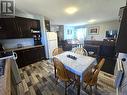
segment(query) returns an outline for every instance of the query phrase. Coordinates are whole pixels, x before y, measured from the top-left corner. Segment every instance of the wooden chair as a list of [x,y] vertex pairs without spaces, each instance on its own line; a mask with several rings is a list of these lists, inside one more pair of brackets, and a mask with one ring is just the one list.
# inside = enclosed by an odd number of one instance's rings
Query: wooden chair
[[92,86],[96,86],[97,88],[98,73],[99,75],[100,70],[102,67],[105,61],[105,59],[103,57],[102,59],[95,67],[95,69],[87,72],[84,77],[84,82],[86,83],[85,90],[89,84],[89,86],[91,91],[92,94]]
[[64,80],[65,86],[65,95],[67,95],[67,89],[74,81],[73,82],[74,76],[74,74],[73,74],[66,69],[65,68],[63,64],[62,65],[62,61],[61,63],[57,58],[53,58],[54,66],[55,71],[54,69],[55,73],[55,78],[57,79],[57,83],[58,83],[58,79],[62,80],[63,82]]
[[75,48],[74,50],[74,54],[75,53],[83,55],[88,56],[88,52],[83,48]]
[[63,49],[61,48],[55,48],[52,53],[53,56],[63,53]]

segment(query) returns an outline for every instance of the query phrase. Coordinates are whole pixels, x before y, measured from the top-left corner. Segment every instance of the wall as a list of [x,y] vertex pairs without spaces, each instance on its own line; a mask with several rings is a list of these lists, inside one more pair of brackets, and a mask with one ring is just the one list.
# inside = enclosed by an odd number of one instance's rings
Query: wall
[[59,40],[64,40],[64,25],[51,25],[51,31],[56,32],[57,32],[57,36],[59,37]]
[[58,35],[59,33],[59,38],[60,40],[64,40],[64,25],[59,25],[59,31]]
[[50,29],[52,32],[56,32],[59,31],[59,25],[52,25],[51,24]]
[[[20,39],[12,39],[0,40],[0,44],[1,42],[5,49],[6,48],[16,48],[17,46],[17,44],[22,44],[24,46],[29,46],[34,45],[34,39],[32,38],[24,38]],[[16,16],[18,16],[28,18],[36,19],[40,20],[41,27],[42,37],[42,43],[44,44],[45,43],[44,39],[43,26],[43,21],[44,17],[42,16],[36,15],[31,13],[25,12],[27,11],[22,11],[18,9],[16,9]]]
[[[95,24],[85,25],[83,26],[79,26],[75,27],[76,29],[79,28],[87,28],[87,33],[86,40],[91,40],[91,36],[93,36],[93,39],[97,40],[101,40],[105,39],[106,31],[109,30],[119,30],[119,25],[120,25],[119,21],[115,20],[116,21],[111,21],[103,22]],[[90,35],[89,33],[89,29],[92,27],[94,27],[97,26],[99,27],[99,34],[97,35]]]

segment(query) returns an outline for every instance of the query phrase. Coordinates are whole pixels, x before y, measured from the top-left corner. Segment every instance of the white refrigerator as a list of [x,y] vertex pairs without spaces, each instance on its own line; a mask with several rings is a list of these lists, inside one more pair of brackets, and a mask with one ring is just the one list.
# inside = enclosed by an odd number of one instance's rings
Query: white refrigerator
[[48,54],[47,54],[49,59],[53,58],[52,57],[52,53],[55,48],[58,48],[58,46],[57,33],[55,32],[47,32],[47,46]]

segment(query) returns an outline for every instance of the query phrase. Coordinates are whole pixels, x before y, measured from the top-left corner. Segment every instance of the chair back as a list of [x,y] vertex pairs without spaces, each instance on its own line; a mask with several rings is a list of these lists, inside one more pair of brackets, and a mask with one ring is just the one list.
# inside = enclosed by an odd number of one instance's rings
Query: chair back
[[55,48],[52,53],[53,56],[60,54],[64,51],[63,50],[62,48]]
[[95,69],[99,69],[100,70],[105,62],[105,58],[102,58],[100,62],[97,64]]
[[87,56],[88,55],[87,51],[83,48],[77,48],[74,50],[74,54],[75,53]]
[[94,70],[91,82],[91,84],[93,84],[97,82],[99,71],[100,73],[100,70],[105,62],[105,59],[103,57],[102,59],[97,66],[98,67]]
[[63,62],[58,61],[60,60],[56,58],[53,58],[53,61],[56,72],[56,76],[60,79],[64,81],[69,81],[69,77],[68,76],[67,71],[62,63]]

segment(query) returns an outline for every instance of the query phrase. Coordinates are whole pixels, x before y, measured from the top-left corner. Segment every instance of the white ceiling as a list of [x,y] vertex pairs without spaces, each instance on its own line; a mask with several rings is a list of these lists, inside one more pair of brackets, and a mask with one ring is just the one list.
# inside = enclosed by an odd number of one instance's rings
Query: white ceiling
[[[47,17],[51,20],[52,24],[61,24],[59,25],[66,24],[83,24],[88,23],[88,20],[92,19],[96,19],[98,23],[99,22],[111,20],[115,20],[118,19],[118,15],[119,9],[120,7],[125,6],[126,2],[126,0],[15,0],[16,2],[16,8],[36,14],[42,15]],[[71,15],[68,15],[64,10],[64,9],[70,6],[74,6],[78,8],[78,10],[75,14]]]

